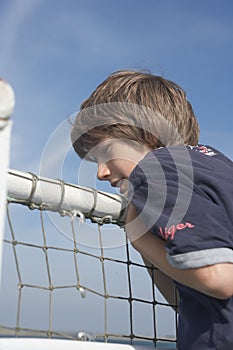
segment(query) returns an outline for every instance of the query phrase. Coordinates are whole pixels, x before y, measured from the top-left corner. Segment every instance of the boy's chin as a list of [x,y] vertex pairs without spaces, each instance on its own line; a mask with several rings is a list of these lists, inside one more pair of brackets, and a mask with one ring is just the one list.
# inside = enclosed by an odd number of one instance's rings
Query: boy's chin
[[120,186],[120,188],[119,189],[121,194],[126,195],[127,195],[128,189],[124,186]]
[[124,179],[123,179],[118,182],[116,187],[118,188],[120,193],[125,195],[125,194],[128,190],[128,183],[127,183],[128,181]]
[[130,186],[130,182],[126,179],[123,179],[119,184],[119,190],[122,195],[126,197],[128,197],[130,189],[133,186]]

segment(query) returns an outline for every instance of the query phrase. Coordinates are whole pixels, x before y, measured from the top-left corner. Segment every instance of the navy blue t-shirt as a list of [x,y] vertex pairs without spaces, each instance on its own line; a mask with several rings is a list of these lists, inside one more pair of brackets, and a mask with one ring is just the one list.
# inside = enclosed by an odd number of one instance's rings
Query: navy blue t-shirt
[[[129,192],[129,200],[137,208],[139,215],[150,231],[160,238],[166,240],[167,261],[173,266],[180,269],[195,268],[226,262],[233,263],[233,165],[232,161],[216,150],[209,146],[200,145],[195,147],[189,146],[177,146],[160,148],[147,154],[131,173],[129,179],[132,186]],[[226,300],[216,299],[176,282],[180,296],[178,342],[178,350],[233,349],[233,297]]]

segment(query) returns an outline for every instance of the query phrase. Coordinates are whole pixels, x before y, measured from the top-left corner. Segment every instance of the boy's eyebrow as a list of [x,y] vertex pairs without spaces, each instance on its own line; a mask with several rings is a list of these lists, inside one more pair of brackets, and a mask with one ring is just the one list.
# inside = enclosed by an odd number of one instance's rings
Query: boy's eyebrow
[[89,160],[97,161],[97,158],[99,154],[100,154],[107,150],[103,148],[105,148],[109,146],[109,143],[108,145],[101,143],[97,145],[90,150],[87,154],[87,158],[91,159]]

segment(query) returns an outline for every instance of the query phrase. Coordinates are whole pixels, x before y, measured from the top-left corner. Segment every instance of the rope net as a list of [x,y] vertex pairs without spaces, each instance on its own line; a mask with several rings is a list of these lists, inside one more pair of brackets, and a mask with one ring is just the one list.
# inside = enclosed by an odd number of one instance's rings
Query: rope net
[[[77,190],[76,186],[47,179],[39,179],[33,175],[10,172],[10,183],[7,204],[7,221],[4,239],[0,307],[0,328],[3,335],[18,336],[31,336],[126,343],[145,342],[153,345],[169,342],[176,343],[177,316],[176,305],[169,305],[158,291],[146,269],[151,269],[152,275],[157,271],[151,266],[145,266],[139,255],[128,243],[122,224],[122,206],[118,209],[118,214],[109,214],[110,208],[118,199],[115,195],[99,193],[108,198],[107,210],[101,214],[98,202],[98,192],[88,188],[88,194],[93,194],[93,203],[85,210],[73,207],[66,196],[68,187],[74,187],[73,191]],[[58,183],[60,187],[60,198],[53,202],[39,202],[37,193],[39,182],[47,183],[57,194]],[[28,182],[32,189],[19,196],[19,180]]]

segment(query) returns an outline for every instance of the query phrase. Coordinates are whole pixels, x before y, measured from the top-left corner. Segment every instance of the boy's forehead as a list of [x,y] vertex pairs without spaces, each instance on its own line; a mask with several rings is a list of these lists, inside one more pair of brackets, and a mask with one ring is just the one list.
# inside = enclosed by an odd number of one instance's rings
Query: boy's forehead
[[106,138],[104,139],[103,139],[96,145],[92,148],[91,153],[95,154],[97,153],[101,153],[105,151],[108,147],[113,146],[118,144],[119,145],[120,140],[112,138]]
[[106,137],[108,138],[103,138],[96,146],[95,148],[98,150],[100,150],[109,146],[116,145],[116,146],[123,145],[130,146],[134,145],[139,144],[138,142],[127,138],[114,138]]
[[115,152],[116,152],[119,150],[120,153],[124,148],[128,149],[134,145],[138,144],[138,142],[125,138],[124,139],[120,138],[104,138],[96,145],[89,151],[89,155],[97,156],[107,152],[110,149]]

